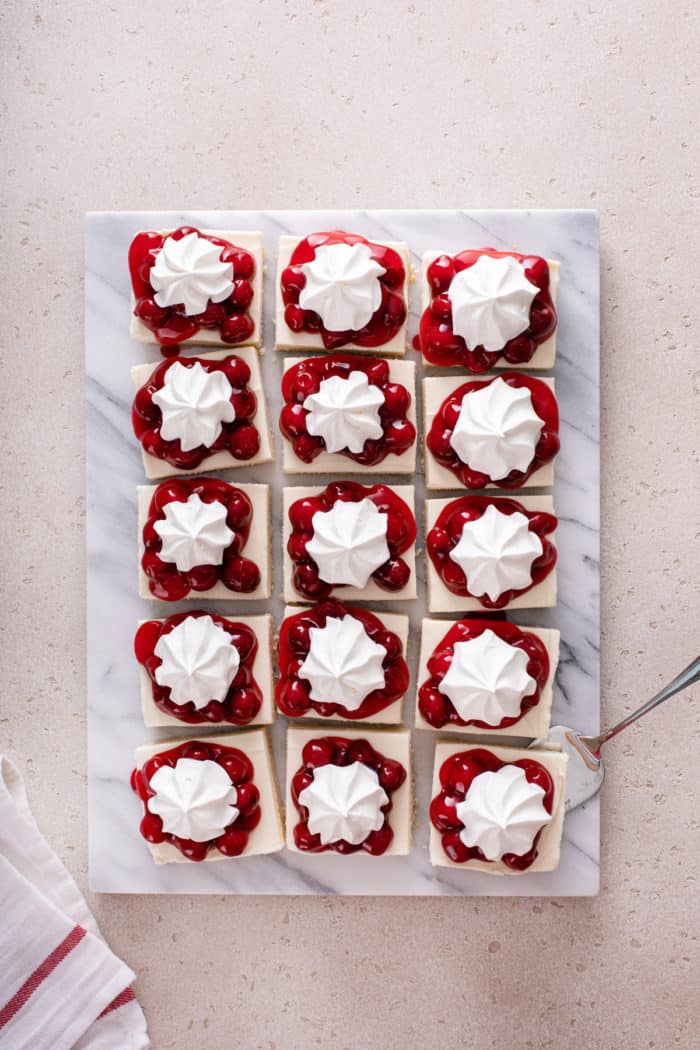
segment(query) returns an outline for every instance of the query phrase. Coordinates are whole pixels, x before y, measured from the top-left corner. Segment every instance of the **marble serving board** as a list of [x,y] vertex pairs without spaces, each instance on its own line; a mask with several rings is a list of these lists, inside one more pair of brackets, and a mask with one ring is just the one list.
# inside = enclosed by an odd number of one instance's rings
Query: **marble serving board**
[[[431,866],[428,855],[428,822],[434,733],[413,730],[416,809],[413,851],[409,857],[305,856],[284,851],[275,855],[204,864],[155,866],[138,830],[140,807],[128,784],[136,745],[174,732],[145,729],[141,719],[138,675],[132,645],[137,620],[182,610],[187,604],[168,606],[138,599],[136,485],[145,482],[139,450],[131,428],[131,365],[162,360],[158,349],[131,340],[127,249],[134,234],[141,229],[169,229],[185,223],[205,228],[264,231],[266,254],[263,375],[273,422],[279,413],[282,355],[272,350],[276,242],[280,234],[344,227],[372,238],[408,242],[416,272],[424,250],[488,247],[520,249],[561,261],[556,387],[560,405],[562,448],[556,462],[554,501],[559,520],[559,602],[554,610],[518,612],[518,621],[561,630],[561,656],[554,697],[553,720],[596,732],[599,713],[599,273],[597,215],[591,211],[363,211],[91,213],[86,221],[87,586],[89,761],[89,863],[91,888],[104,892],[449,895],[593,895],[599,884],[599,811],[596,799],[566,817],[560,866],[555,872],[508,877]],[[275,432],[276,463],[227,473],[231,481],[265,481],[272,486],[274,597],[270,602],[216,603],[211,608],[226,613],[271,611],[278,625],[281,617],[281,436]],[[426,591],[420,509],[425,495],[421,474],[415,478],[419,525],[418,600],[385,606],[411,615],[410,662],[413,677],[404,708],[404,723],[412,726],[420,619],[426,615]],[[284,784],[286,718],[278,717],[272,731],[279,784]],[[418,324],[418,288],[411,288],[410,337]]]

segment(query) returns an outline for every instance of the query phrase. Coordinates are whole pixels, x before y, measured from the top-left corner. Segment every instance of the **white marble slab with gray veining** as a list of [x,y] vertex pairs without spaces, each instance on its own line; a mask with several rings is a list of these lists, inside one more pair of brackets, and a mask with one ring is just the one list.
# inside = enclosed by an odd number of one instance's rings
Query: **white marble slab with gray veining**
[[[559,627],[563,638],[552,717],[580,729],[597,730],[599,709],[599,276],[597,215],[592,211],[564,211],[391,211],[90,213],[86,222],[87,599],[89,751],[89,862],[91,887],[102,892],[477,895],[590,895],[598,892],[599,814],[597,799],[566,817],[560,867],[555,872],[498,878],[477,872],[432,868],[427,851],[433,733],[413,731],[416,811],[414,847],[410,857],[302,856],[285,851],[271,856],[203,864],[155,866],[138,830],[141,805],[128,787],[134,748],[141,742],[174,733],[145,729],[141,720],[138,675],[132,645],[137,620],[180,610],[184,605],[163,606],[138,599],[136,583],[136,485],[144,482],[139,448],[130,426],[132,364],[161,360],[158,348],[138,344],[129,337],[129,280],[126,250],[138,229],[167,229],[185,223],[206,228],[263,230],[266,246],[264,379],[273,422],[279,411],[282,356],[271,349],[276,243],[278,235],[342,227],[375,238],[407,241],[415,269],[426,249],[515,248],[562,261],[556,378],[560,408],[562,448],[556,462],[555,507],[560,523],[557,531],[559,599],[556,609],[518,613],[519,622]],[[279,624],[281,613],[281,437],[276,431],[276,464],[228,472],[228,479],[267,481],[273,487],[274,596],[271,602],[218,603],[213,607],[226,613],[271,611]],[[415,674],[421,617],[425,614],[425,575],[422,553],[419,559],[419,600],[388,607],[410,613],[412,623],[410,664]],[[280,717],[272,730],[279,783],[283,784],[286,719]],[[418,329],[418,293],[413,285],[410,336]],[[415,678],[403,709],[405,722],[412,724]],[[416,477],[418,508],[425,497],[421,477]]]

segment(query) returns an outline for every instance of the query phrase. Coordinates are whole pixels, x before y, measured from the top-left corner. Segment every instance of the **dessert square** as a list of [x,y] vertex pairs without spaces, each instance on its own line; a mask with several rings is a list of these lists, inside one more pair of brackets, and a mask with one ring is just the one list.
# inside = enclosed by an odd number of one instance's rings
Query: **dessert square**
[[[216,861],[277,852],[284,846],[283,825],[269,740],[265,730],[257,729],[187,739],[179,738],[143,745],[136,749],[131,785],[141,801],[143,809],[141,831],[155,863]],[[231,821],[229,807],[235,808],[235,819]],[[186,803],[196,801],[195,807]]]
[[137,233],[129,249],[129,265],[132,286],[130,335],[140,342],[170,347],[194,344],[215,346],[262,345],[262,311],[264,246],[262,233],[255,231],[218,231],[182,227],[173,231]]
[[225,728],[269,724],[274,722],[272,658],[272,619],[270,615],[224,617],[201,610],[140,622],[134,645],[139,671],[143,720],[146,726],[175,726],[195,731],[199,728]]
[[172,358],[160,364],[144,364],[133,367],[131,373],[136,390],[132,416],[147,479],[157,479],[172,475],[246,467],[270,461],[274,458],[268,413],[257,349],[241,346],[235,350],[223,350],[193,357]]
[[[445,499],[427,499],[425,511],[426,554],[429,612],[461,613],[552,607],[556,604],[557,589],[556,566],[556,547],[552,533],[557,524],[551,495],[507,497],[471,495]],[[452,560],[443,550],[434,529],[449,526],[456,518],[455,533],[459,530],[459,516],[461,507],[474,508],[475,517],[485,516],[490,504],[494,508],[484,520],[483,534],[478,537],[482,554],[485,544],[490,548],[481,559],[471,549],[462,556],[462,564],[468,557],[474,570],[488,569],[491,578],[500,571],[504,562],[499,556],[514,540],[521,541],[523,537],[503,534],[502,509],[514,510],[523,518],[528,517],[527,532],[534,531],[540,538],[541,556],[534,552],[535,540],[529,553],[534,560],[527,570],[532,580],[532,569],[541,578],[522,592],[507,600],[500,598],[490,602],[484,590],[481,597],[475,597],[470,593],[459,593],[448,588],[436,568],[434,558],[441,557],[446,565]],[[453,576],[459,575],[456,564],[450,570]],[[510,573],[513,567],[509,558]],[[536,522],[529,521],[536,515]]]
[[557,408],[554,379],[531,377],[516,373],[506,373],[502,376],[488,375],[471,380],[463,376],[442,376],[423,379],[423,409],[425,444],[425,478],[427,489],[520,489],[526,487],[551,487],[554,480],[554,458],[559,448]]
[[[368,853],[373,856],[409,854],[412,842],[412,785],[410,732],[406,730],[359,727],[335,727],[331,734],[318,726],[314,728],[290,727],[287,740],[286,844],[291,851],[321,855]],[[330,767],[350,767],[357,763],[364,768],[337,774]]]
[[[363,486],[356,482],[342,481],[323,487],[296,486],[283,488],[283,597],[286,602],[313,602],[331,596],[350,601],[388,601],[416,599],[414,487],[410,485],[383,485]],[[325,577],[342,575],[346,578],[354,576],[356,584],[337,584]],[[379,523],[376,512],[367,502],[389,509],[379,513],[388,517],[387,523]],[[385,587],[377,583],[377,575],[384,573]],[[349,512],[344,508],[354,503],[363,505]],[[313,539],[315,547],[311,555],[306,548]],[[324,514],[322,530],[316,513]],[[342,533],[346,526],[352,535],[349,539]],[[300,573],[304,576],[303,588],[299,587]],[[367,570],[374,564],[378,567],[371,573]],[[296,518],[293,528],[290,513]],[[294,558],[290,553],[290,543],[294,551]],[[387,547],[391,558],[386,559]],[[384,560],[380,560],[383,546]]]
[[280,428],[283,438],[283,468],[285,473],[413,474],[416,466],[416,409],[415,366],[414,362],[339,354],[330,354],[311,358],[289,358],[285,360],[282,387],[284,404],[280,419]]
[[359,235],[341,231],[300,236],[286,235],[280,237],[277,256],[275,326],[275,348],[279,350],[346,350],[388,355],[403,355],[406,350],[410,257],[408,246],[402,242],[369,241]]
[[[271,591],[269,486],[260,484],[232,484],[217,479],[198,476],[174,479],[156,486],[138,486],[138,554],[139,597],[169,601],[200,599],[249,600],[269,598]],[[161,558],[158,548],[162,539],[155,528],[156,523],[164,520],[162,507],[177,501],[187,504],[186,517],[168,522],[169,544],[173,551],[181,551],[191,569],[178,569],[174,560]],[[200,504],[216,504],[217,518],[200,520],[205,511]],[[196,564],[204,542],[208,561]],[[146,539],[151,548],[146,550]]]
[[409,616],[382,611],[377,613],[354,606],[350,607],[332,598],[313,606],[286,606],[278,640],[278,678],[276,692],[277,707],[286,717],[303,720],[314,719],[329,722],[349,721],[355,724],[400,724],[404,694],[408,688],[409,672],[406,660],[409,629]]
[[430,858],[433,865],[505,875],[554,870],[558,867],[564,816],[568,756],[554,749],[521,749],[438,739],[436,743],[430,812]]
[[456,621],[426,619],[422,621],[421,644],[418,670],[415,721],[416,728],[447,733],[459,732],[473,736],[527,737],[536,738],[547,734],[550,724],[554,681],[559,657],[560,633],[554,629],[515,625],[505,621],[469,618]]
[[[480,374],[492,368],[552,369],[556,350],[556,305],[560,274],[560,262],[533,255],[482,249],[455,253],[433,250],[424,253],[421,266],[421,318],[419,340],[426,366],[458,366]],[[476,264],[478,268],[471,279],[459,278],[458,285],[452,285],[455,275],[470,268]],[[455,323],[460,330],[468,335],[468,340],[454,328]]]

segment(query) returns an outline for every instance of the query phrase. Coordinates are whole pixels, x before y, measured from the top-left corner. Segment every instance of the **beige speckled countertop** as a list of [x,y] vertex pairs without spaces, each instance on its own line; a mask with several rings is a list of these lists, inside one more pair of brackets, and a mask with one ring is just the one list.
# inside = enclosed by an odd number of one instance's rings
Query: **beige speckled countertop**
[[[603,260],[603,720],[618,719],[696,654],[698,638],[699,427],[698,274],[700,163],[698,144],[698,12],[691,2],[648,0],[585,5],[511,0],[497,5],[456,0],[348,4],[337,1],[171,3],[8,0],[2,6],[3,189],[2,408],[0,435],[6,455],[1,481],[4,548],[0,743],[23,767],[37,820],[82,885],[86,885],[82,364],[82,212],[94,208],[385,206],[599,207]],[[610,745],[603,809],[602,894],[595,900],[103,898],[92,901],[109,942],[134,967],[156,1050],[259,1050],[488,1047],[689,1048],[698,1044],[697,774],[685,770],[699,734],[690,693]]]

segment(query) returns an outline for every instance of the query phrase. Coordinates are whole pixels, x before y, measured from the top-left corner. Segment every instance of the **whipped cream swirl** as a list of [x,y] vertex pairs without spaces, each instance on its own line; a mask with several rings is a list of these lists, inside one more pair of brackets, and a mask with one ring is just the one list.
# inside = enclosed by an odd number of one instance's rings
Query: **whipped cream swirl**
[[223,424],[235,421],[235,410],[231,400],[233,391],[230,383],[222,371],[207,371],[199,362],[189,365],[176,361],[168,370],[162,387],[153,394],[152,400],[161,410],[162,418],[160,433],[165,441],[179,440],[182,451],[189,451],[202,446],[211,447],[221,434]]
[[464,394],[456,423],[450,438],[450,444],[463,463],[496,481],[505,478],[513,470],[525,472],[532,462],[544,423],[534,410],[531,393],[527,387],[513,387],[499,377],[484,386]]
[[456,815],[465,827],[460,832],[460,840],[468,847],[477,847],[489,861],[500,861],[505,854],[523,855],[531,850],[536,834],[552,819],[543,804],[544,789],[528,781],[522,768],[507,763],[496,772],[488,771],[479,774],[472,782],[463,801],[456,804]]
[[312,701],[338,703],[348,710],[356,711],[371,692],[384,687],[385,681],[383,662],[386,656],[386,650],[368,636],[364,626],[360,621],[349,615],[341,619],[328,616],[324,627],[312,627],[309,632],[310,642],[309,651],[298,671],[298,675],[310,683],[310,696]]
[[482,254],[473,265],[456,273],[451,282],[447,293],[452,309],[452,330],[464,339],[468,347],[473,349],[479,346],[490,352],[500,351],[508,341],[525,331],[529,326],[529,315],[532,302],[540,289],[529,281],[520,262],[511,256],[497,258]]
[[353,845],[359,845],[374,831],[379,830],[385,821],[382,807],[390,801],[381,785],[376,772],[359,761],[343,767],[329,764],[315,768],[313,782],[299,794],[299,803],[308,809],[308,826],[311,833],[320,835],[321,843],[326,845],[343,840]]
[[198,711],[213,701],[223,702],[240,667],[240,657],[230,635],[209,616],[192,617],[183,620],[168,633],[161,635],[153,652],[162,661],[155,671],[155,678],[158,684],[169,689],[171,699],[175,704],[182,705],[191,702]]
[[199,565],[220,565],[223,560],[223,551],[233,542],[234,534],[226,523],[227,509],[221,502],[203,502],[198,494],[192,493],[186,501],[171,500],[163,508],[164,518],[156,521],[153,527],[162,540],[160,555],[161,561],[174,563],[179,572],[186,572]]
[[154,300],[160,307],[171,307],[182,304],[188,317],[203,313],[209,302],[218,303],[226,300],[233,290],[233,263],[220,260],[222,248],[193,231],[178,240],[171,237],[166,238],[149,273],[149,280],[155,291]]
[[318,511],[311,517],[314,534],[306,546],[307,553],[316,562],[320,577],[324,582],[335,585],[349,585],[361,588],[365,586],[373,572],[389,559],[390,555],[387,539],[388,518],[386,513],[380,511],[368,497],[355,502],[338,500],[328,512]]
[[162,765],[150,779],[149,786],[155,793],[147,802],[148,810],[161,818],[164,832],[186,840],[206,842],[219,837],[229,825],[238,818],[237,791],[224,769],[211,759],[201,760],[182,757],[178,759],[174,767]]
[[490,503],[481,517],[465,524],[459,541],[449,553],[449,557],[460,566],[466,577],[469,593],[477,597],[486,594],[494,602],[507,590],[523,590],[532,584],[531,568],[533,563],[544,552],[540,536],[529,530],[529,518],[519,511],[509,514],[504,514]]
[[381,304],[382,294],[379,277],[387,271],[372,259],[370,246],[362,243],[349,244],[335,243],[316,247],[314,259],[302,265],[301,269],[306,279],[306,283],[299,296],[299,304],[303,309],[313,311],[320,315],[325,330],[339,332],[360,330],[368,323]]
[[536,691],[537,683],[527,672],[528,656],[523,650],[509,644],[488,629],[472,639],[455,642],[451,663],[439,686],[441,692],[449,698],[458,714],[465,721],[478,720],[496,727],[503,719],[520,716],[522,700]]
[[306,427],[309,435],[323,437],[327,452],[336,453],[346,449],[353,453],[362,453],[366,440],[381,438],[383,433],[379,412],[380,407],[384,404],[384,396],[380,389],[370,383],[364,371],[354,370],[347,377],[333,376],[321,382],[317,393],[308,395],[302,406],[307,410]]

